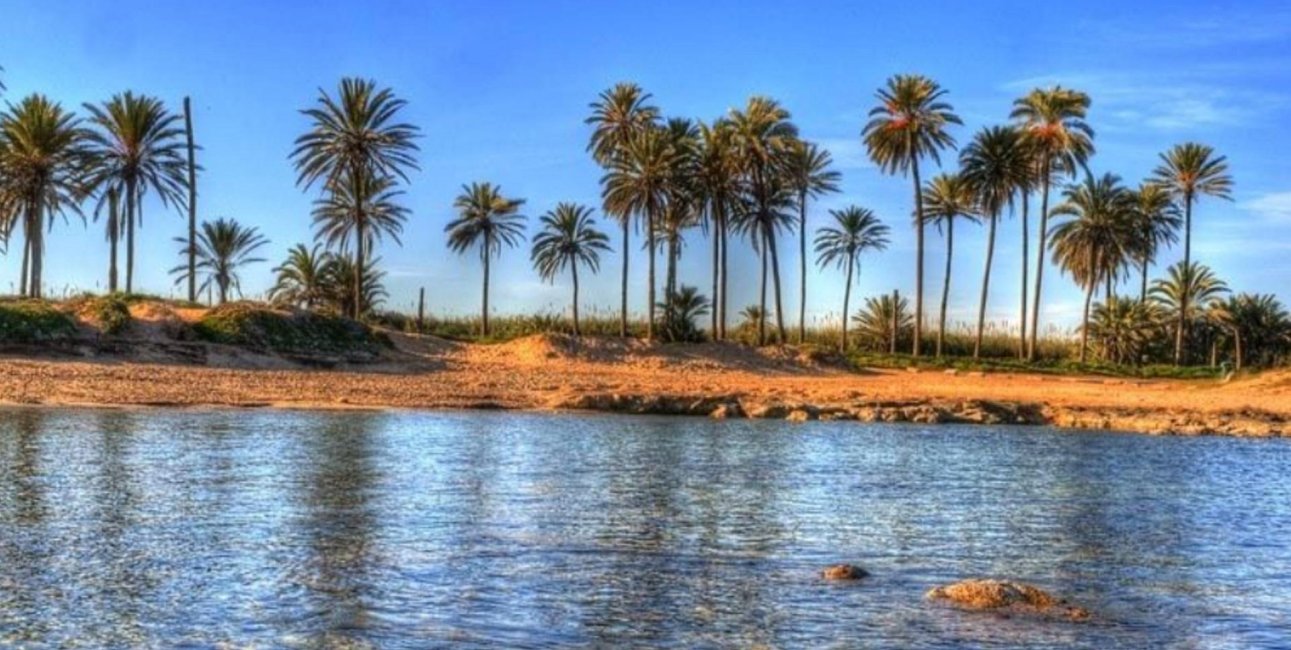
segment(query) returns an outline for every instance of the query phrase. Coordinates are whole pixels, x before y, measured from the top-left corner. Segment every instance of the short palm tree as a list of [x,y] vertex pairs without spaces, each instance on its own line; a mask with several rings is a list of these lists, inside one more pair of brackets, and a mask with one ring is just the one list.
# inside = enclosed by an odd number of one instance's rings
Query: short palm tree
[[[1217,277],[1209,267],[1195,262],[1184,263],[1180,262],[1167,268],[1165,277],[1155,281],[1149,292],[1150,296],[1164,307],[1177,328],[1191,329],[1201,318],[1205,310],[1216,300],[1229,291],[1226,283]],[[1177,363],[1182,363],[1184,358],[1183,354],[1176,350]],[[1180,336],[1177,330],[1175,336],[1177,347]]]
[[913,332],[913,320],[906,297],[885,294],[879,296],[866,298],[864,308],[851,317],[863,342],[868,343],[869,348],[876,351],[891,351]]
[[[340,81],[335,98],[320,88],[316,106],[300,111],[311,121],[310,130],[296,139],[291,157],[298,173],[297,184],[306,190],[318,183],[325,193],[349,192],[355,209],[349,217],[354,234],[354,293],[361,293],[364,268],[370,253],[366,246],[371,240],[369,219],[363,208],[371,203],[368,194],[377,184],[371,179],[397,179],[407,182],[407,173],[418,168],[416,160],[418,128],[398,119],[407,102],[396,97],[390,88],[378,88],[374,81],[354,78],[344,78]],[[360,309],[357,301],[352,307]]]
[[[135,228],[142,225],[142,198],[151,191],[155,193],[164,206],[178,205],[186,198],[187,167],[185,143],[181,117],[169,111],[160,99],[126,91],[99,105],[85,103],[91,126],[88,139],[97,163],[87,179],[91,186],[103,190],[115,188],[124,200],[124,223],[109,229],[112,249],[117,247],[116,236],[124,224],[126,242],[125,291],[133,291],[134,251]],[[109,290],[115,292],[117,272],[111,268],[109,275]]]
[[974,347],[974,358],[979,358],[985,325],[985,313],[989,291],[997,224],[1004,210],[1012,207],[1020,179],[1028,178],[1032,172],[1032,161],[1018,129],[1002,126],[982,129],[960,153],[961,178],[974,194],[980,214],[988,221],[987,249]]
[[[653,338],[655,318],[655,283],[656,219],[660,218],[667,199],[667,193],[674,163],[675,151],[665,131],[659,127],[641,132],[630,139],[619,154],[610,161],[608,173],[601,180],[603,201],[606,212],[624,221],[624,271],[624,291],[626,286],[628,227],[631,217],[636,216],[645,221],[648,255],[648,311],[647,338]],[[625,316],[620,328],[625,327]]]
[[1207,313],[1207,318],[1216,324],[1231,337],[1233,343],[1234,370],[1241,371],[1249,358],[1259,365],[1271,365],[1277,362],[1291,346],[1291,318],[1275,296],[1268,294],[1254,294],[1242,293],[1223,300],[1214,301]]
[[[766,97],[752,96],[743,110],[732,110],[728,117],[732,129],[737,158],[746,181],[753,222],[757,224],[759,241],[769,256],[770,268],[774,278],[778,340],[782,343],[786,341],[776,238],[777,225],[785,223],[775,214],[791,195],[783,171],[786,166],[785,162],[798,136],[797,129],[790,120],[790,113],[776,101]],[[764,326],[760,339],[765,342]],[[764,254],[764,265],[768,261]],[[765,318],[765,304],[762,311]]]
[[946,319],[952,271],[952,262],[954,247],[954,225],[957,220],[963,219],[973,223],[979,222],[979,211],[977,199],[972,186],[960,174],[940,174],[924,185],[923,197],[924,210],[923,217],[926,223],[935,225],[940,231],[944,228],[946,243],[946,261],[939,315],[939,321],[935,353],[937,357],[942,357],[946,323]]
[[324,268],[324,293],[327,297],[327,303],[340,313],[345,314],[359,313],[365,315],[380,305],[389,296],[383,284],[385,273],[377,269],[380,259],[373,259],[363,267],[360,277],[360,290],[356,295],[353,279],[358,269],[350,255],[329,253]]
[[1139,224],[1139,236],[1136,243],[1136,256],[1140,265],[1141,279],[1141,287],[1140,300],[1146,301],[1148,288],[1148,266],[1155,261],[1159,250],[1178,241],[1178,232],[1182,225],[1182,219],[1180,211],[1167,190],[1161,185],[1150,182],[1141,183],[1135,194]]
[[[1153,172],[1153,181],[1165,187],[1182,205],[1184,213],[1184,267],[1189,267],[1191,263],[1190,247],[1193,204],[1202,194],[1231,200],[1232,178],[1229,174],[1226,157],[1215,153],[1212,147],[1194,142],[1179,144],[1160,155],[1161,163]],[[1181,363],[1187,328],[1181,319],[1176,328],[1175,364]],[[1189,296],[1185,293],[1182,298],[1186,308],[1180,311],[1181,318],[1187,310],[1186,306]]]
[[696,159],[696,179],[697,189],[706,221],[712,228],[713,260],[713,291],[712,330],[715,340],[726,339],[727,315],[727,238],[733,216],[739,209],[743,186],[729,121],[718,119],[711,126],[700,123],[699,127],[700,141]]
[[499,186],[485,182],[462,187],[462,192],[455,200],[454,205],[458,216],[445,227],[449,248],[460,254],[472,247],[478,246],[483,264],[482,336],[486,337],[490,334],[488,305],[490,260],[500,255],[503,246],[513,247],[522,239],[525,217],[518,212],[525,200],[504,197]]
[[322,241],[326,247],[342,251],[350,250],[352,244],[355,251],[372,251],[383,237],[388,237],[398,244],[410,211],[400,203],[403,195],[391,177],[363,174],[356,182],[339,184],[315,201],[311,213],[317,241]]
[[[602,179],[603,189],[609,174],[614,172],[614,161],[624,156],[632,143],[658,126],[659,110],[649,103],[651,96],[634,83],[620,83],[599,94],[596,101],[590,104],[593,114],[584,121],[593,126],[593,132],[589,140],[588,149],[597,163],[607,171],[607,176]],[[616,197],[621,203],[612,205],[608,197],[608,192],[604,192],[605,202],[603,206],[605,213],[618,219],[622,227],[623,264],[621,282],[620,337],[628,336],[628,292],[630,237],[632,218],[638,215],[633,211],[622,212],[622,196]]]
[[1041,211],[1039,229],[1039,244],[1036,261],[1035,288],[1031,306],[1030,333],[1027,349],[1027,358],[1034,361],[1039,327],[1039,316],[1048,233],[1049,197],[1052,179],[1059,173],[1073,178],[1078,169],[1084,168],[1088,157],[1093,154],[1093,131],[1085,121],[1090,104],[1089,95],[1079,91],[1055,86],[1048,88],[1038,88],[1015,101],[1011,117],[1020,123],[1024,138],[1037,159],[1037,173],[1041,196]]
[[846,273],[843,307],[841,350],[845,352],[848,348],[848,337],[847,324],[850,305],[850,295],[854,274],[859,277],[860,255],[867,250],[884,251],[889,243],[888,237],[890,230],[870,210],[852,205],[842,210],[830,210],[835,224],[818,229],[814,245],[820,267],[834,265],[845,269]]
[[572,304],[573,326],[575,337],[581,334],[579,322],[579,291],[578,266],[587,266],[594,273],[599,272],[600,254],[609,251],[608,237],[596,228],[591,208],[573,203],[559,203],[555,209],[543,215],[540,220],[542,230],[534,236],[531,260],[541,277],[548,282],[553,281],[558,273],[568,268],[571,274],[573,294]]
[[920,75],[897,75],[888,79],[885,86],[877,91],[878,104],[869,113],[870,119],[863,129],[862,135],[870,157],[886,174],[909,173],[913,176],[916,238],[916,292],[912,354],[918,356],[921,351],[923,310],[924,230],[922,191],[919,166],[920,158],[929,157],[940,165],[940,150],[954,147],[955,141],[947,131],[949,125],[963,123],[945,99],[946,91],[935,81]]
[[807,219],[808,201],[829,193],[838,193],[841,174],[831,168],[833,162],[830,153],[814,143],[797,140],[791,148],[786,160],[785,176],[788,185],[796,193],[799,212],[798,226],[799,236],[800,278],[798,333],[799,344],[805,341],[805,316],[807,297]]
[[81,215],[79,204],[88,191],[84,174],[90,159],[85,146],[85,133],[75,115],[42,95],[34,94],[0,114],[0,231],[7,235],[20,223],[24,234],[21,294],[37,298],[42,296],[46,221],[52,224],[56,216]]
[[1129,362],[1137,364],[1160,334],[1163,314],[1157,303],[1111,295],[1105,302],[1095,305],[1089,324],[1090,334],[1098,343],[1104,358],[1118,364]]
[[668,297],[662,324],[663,339],[670,342],[695,342],[703,340],[703,331],[694,323],[696,319],[708,313],[711,305],[708,299],[699,293],[697,287],[683,285]]
[[1081,184],[1072,186],[1064,191],[1064,202],[1053,210],[1053,216],[1068,218],[1055,225],[1051,244],[1054,262],[1071,275],[1086,292],[1081,340],[1080,361],[1086,362],[1091,301],[1094,291],[1100,283],[1114,281],[1118,275],[1133,259],[1138,232],[1137,207],[1133,193],[1121,184],[1118,176],[1106,174],[1099,178],[1089,177]]
[[[231,219],[220,218],[212,222],[207,220],[201,224],[196,242],[197,263],[196,270],[203,277],[199,285],[199,292],[214,288],[218,293],[219,304],[224,304],[228,299],[230,290],[240,293],[240,283],[239,268],[253,263],[264,262],[263,258],[254,257],[255,251],[269,242],[253,227],[246,227]],[[187,282],[189,270],[186,257],[190,244],[186,238],[175,238],[176,242],[182,245],[181,253],[185,256],[184,263],[171,269],[170,273],[176,276],[176,286]]]
[[332,256],[316,244],[311,248],[301,243],[289,250],[285,261],[272,270],[276,275],[275,283],[268,292],[268,298],[271,302],[288,304],[303,307],[307,309],[315,309],[325,303],[327,295],[327,272]]

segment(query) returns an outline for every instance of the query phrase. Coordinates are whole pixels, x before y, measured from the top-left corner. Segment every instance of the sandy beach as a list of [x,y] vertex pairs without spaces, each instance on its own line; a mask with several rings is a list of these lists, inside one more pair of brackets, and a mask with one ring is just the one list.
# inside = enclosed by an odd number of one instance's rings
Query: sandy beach
[[376,362],[321,369],[221,346],[202,346],[183,363],[162,354],[127,353],[86,358],[12,352],[0,358],[0,402],[11,404],[182,407],[215,406],[246,407],[591,410],[725,417],[765,417],[795,420],[827,419],[926,423],[957,422],[1050,424],[1063,427],[1110,429],[1159,434],[1275,436],[1291,434],[1291,373],[1275,372],[1225,383],[1214,380],[1147,380],[1031,374],[874,370],[859,373],[797,357],[791,348],[757,350],[730,344],[662,345],[606,339],[535,336],[495,345],[469,344],[395,334],[395,348]]

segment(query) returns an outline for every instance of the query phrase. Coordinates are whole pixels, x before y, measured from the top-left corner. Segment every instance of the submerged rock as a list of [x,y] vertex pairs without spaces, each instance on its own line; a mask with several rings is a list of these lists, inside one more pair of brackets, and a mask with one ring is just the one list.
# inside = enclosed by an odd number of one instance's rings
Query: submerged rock
[[987,579],[973,579],[935,588],[926,593],[926,597],[935,600],[945,600],[966,609],[983,611],[988,610],[1004,610],[1017,613],[1029,613],[1045,615],[1054,615],[1073,620],[1084,620],[1090,617],[1089,612],[1034,586],[1016,582]]
[[821,573],[822,577],[827,580],[834,580],[838,581],[849,580],[858,580],[866,577],[870,574],[863,569],[854,565],[848,564],[837,564],[825,568]]

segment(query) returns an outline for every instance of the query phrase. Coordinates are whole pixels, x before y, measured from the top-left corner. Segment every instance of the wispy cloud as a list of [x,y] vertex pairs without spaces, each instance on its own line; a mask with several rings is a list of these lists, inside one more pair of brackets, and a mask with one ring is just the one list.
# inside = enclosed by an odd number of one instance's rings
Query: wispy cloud
[[1291,223],[1291,191],[1267,193],[1250,200],[1239,203],[1238,207],[1253,213],[1270,222],[1283,223]]
[[842,171],[848,171],[873,168],[874,164],[869,158],[858,133],[856,137],[850,138],[825,138],[815,140],[819,145],[830,152],[834,160],[836,168]]

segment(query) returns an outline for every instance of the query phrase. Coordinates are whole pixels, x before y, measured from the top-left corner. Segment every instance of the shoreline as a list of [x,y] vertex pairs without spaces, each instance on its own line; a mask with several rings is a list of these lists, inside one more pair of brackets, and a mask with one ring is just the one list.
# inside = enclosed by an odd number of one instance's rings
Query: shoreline
[[0,403],[6,406],[192,408],[268,408],[302,410],[458,410],[583,411],[735,418],[1006,425],[1015,424],[1120,431],[1160,435],[1218,435],[1252,437],[1291,437],[1291,373],[1276,371],[1226,384],[1194,380],[1142,380],[1084,376],[942,371],[846,370],[816,363],[791,349],[755,349],[729,344],[666,345],[611,339],[572,339],[556,335],[541,335],[498,344],[467,344],[398,334],[394,350],[376,362],[322,369],[248,351],[213,346],[204,365],[130,354],[83,357],[41,355],[28,351],[0,356]]

